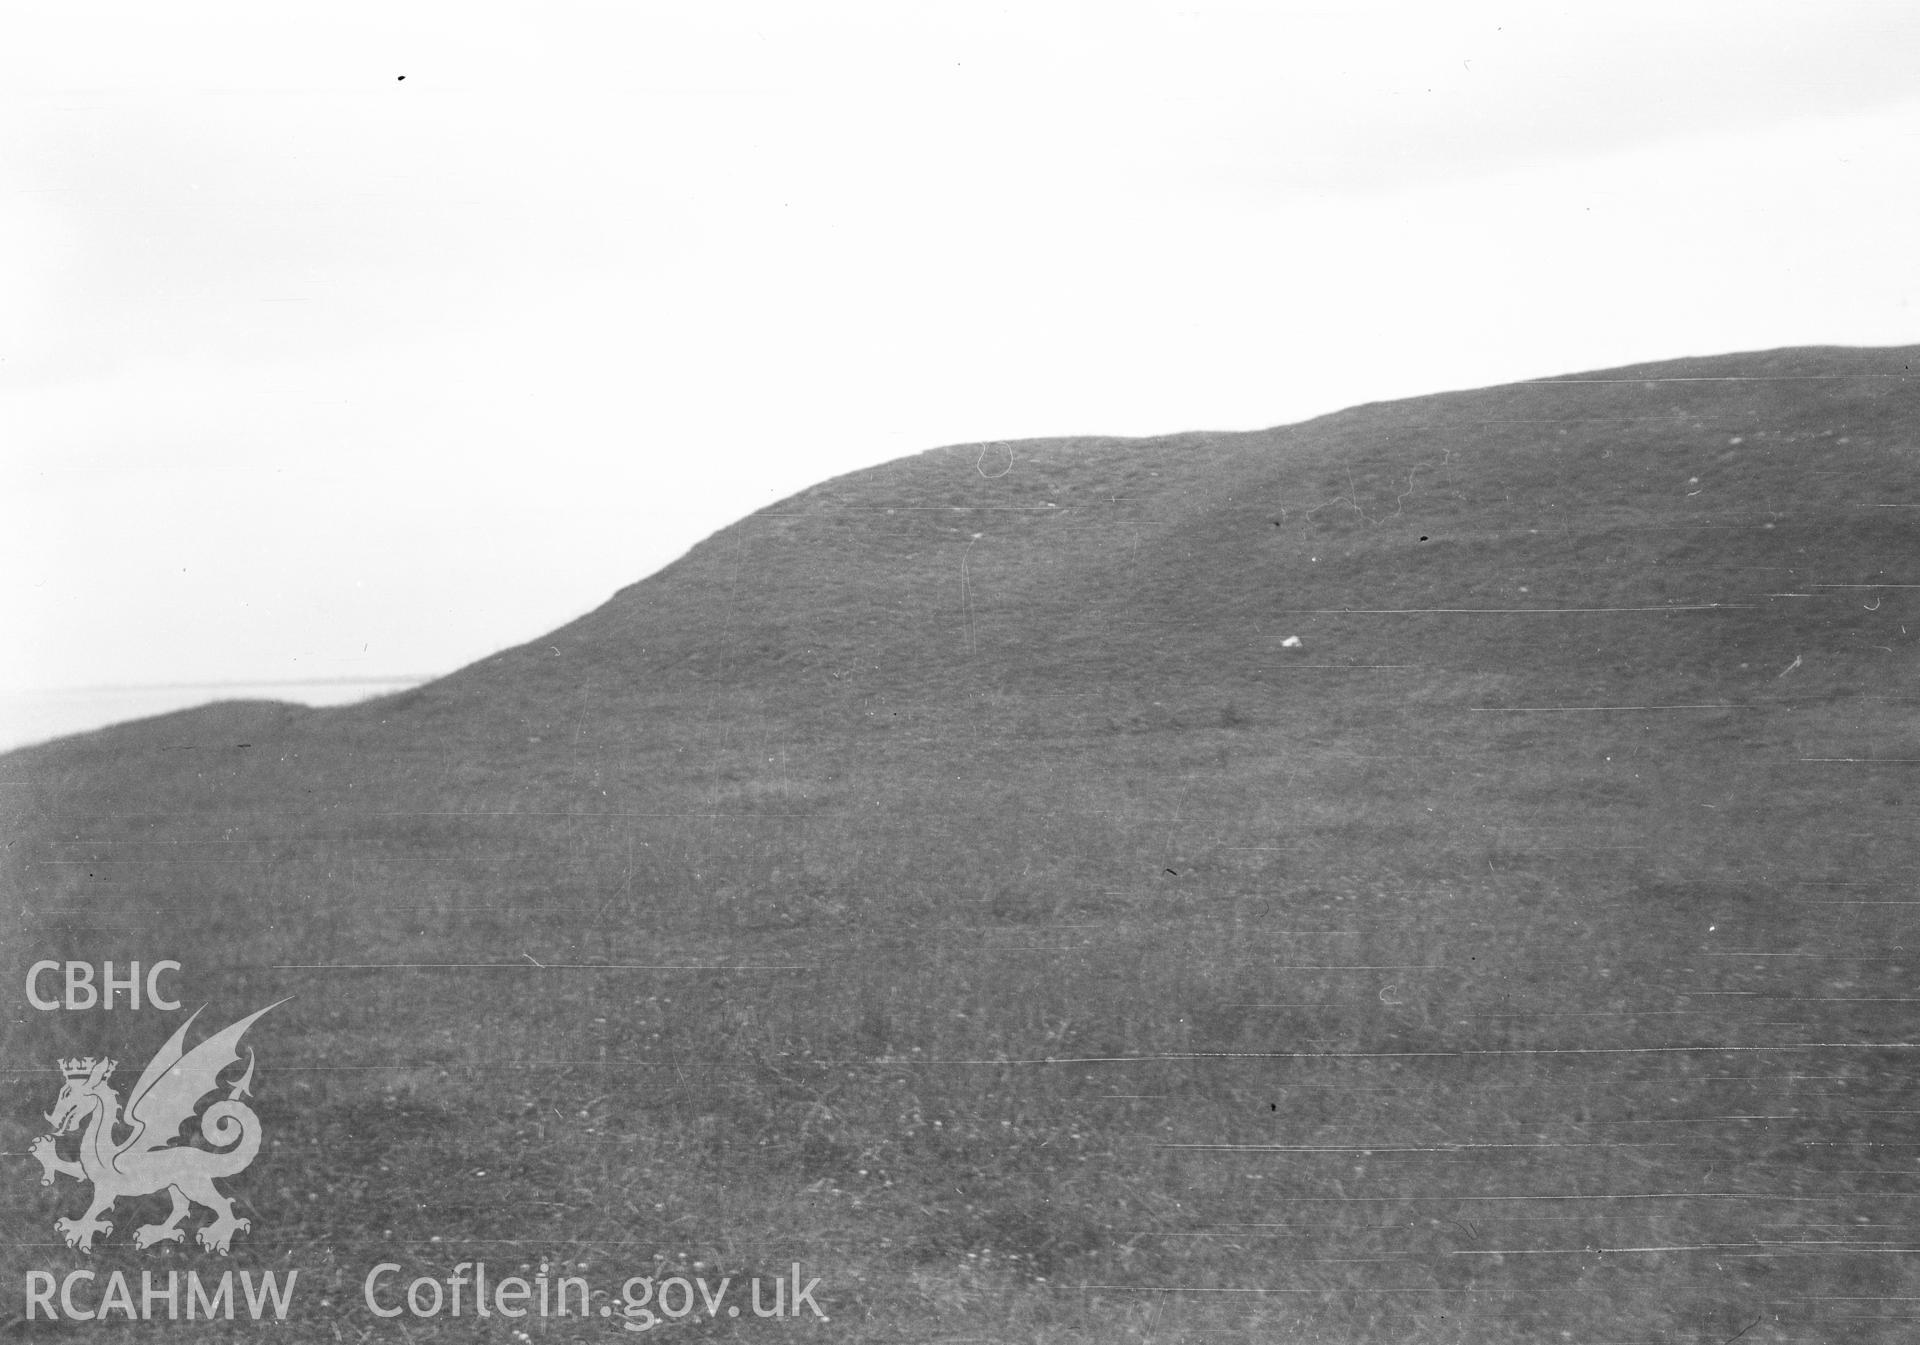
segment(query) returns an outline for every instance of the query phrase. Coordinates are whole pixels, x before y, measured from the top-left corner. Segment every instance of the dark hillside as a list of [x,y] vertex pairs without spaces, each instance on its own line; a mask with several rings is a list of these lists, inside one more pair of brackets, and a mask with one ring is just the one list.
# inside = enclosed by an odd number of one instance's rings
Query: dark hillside
[[[85,735],[6,757],[8,978],[39,957],[176,957],[209,1015],[299,996],[256,1031],[280,1157],[247,1177],[257,1231],[234,1255],[314,1266],[346,1303],[383,1246],[436,1266],[433,1239],[638,1268],[684,1252],[741,1273],[806,1259],[825,1277],[847,1339],[925,1339],[1726,1340],[1902,1340],[1893,1309],[1919,1292],[1913,1220],[1915,760],[1920,760],[1920,388],[1913,350],[1795,350],[1680,361],[1358,408],[1275,431],[944,448],[822,484],[736,523],[579,621],[422,688],[342,710],[223,706]],[[149,1050],[117,1016],[20,1012],[6,1034],[6,1067],[29,1082],[0,1120],[0,1149],[22,1153],[67,1053]],[[76,1198],[32,1185],[19,1158],[8,1225],[44,1231]],[[29,1268],[75,1260],[56,1240],[15,1246]]]

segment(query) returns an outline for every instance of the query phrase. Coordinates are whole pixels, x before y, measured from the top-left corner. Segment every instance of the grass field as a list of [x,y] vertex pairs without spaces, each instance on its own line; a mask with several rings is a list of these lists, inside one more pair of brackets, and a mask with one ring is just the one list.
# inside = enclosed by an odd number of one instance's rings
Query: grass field
[[[26,1272],[298,1267],[301,1292],[277,1339],[610,1340],[619,1319],[374,1319],[359,1296],[374,1263],[441,1278],[461,1259],[581,1275],[603,1290],[631,1275],[817,1276],[828,1322],[691,1319],[658,1327],[672,1338],[946,1341],[1900,1342],[1920,1322],[1915,809],[1920,797],[1920,391],[1913,350],[1812,350],[1704,359],[1361,408],[1274,432],[946,448],[825,484],[744,520],[571,626],[422,688],[342,710],[234,703],[88,734],[0,759],[7,909],[2,1304],[18,1332],[88,1330],[21,1318]],[[84,1200],[26,1157],[70,1054],[113,1054],[137,1071],[178,1016],[34,1012],[19,993],[31,961],[178,958],[183,998],[219,1025],[293,994],[251,1033],[267,1148],[229,1188],[253,1224],[226,1262],[190,1246],[134,1251],[127,1206],[90,1260],[52,1232]]]

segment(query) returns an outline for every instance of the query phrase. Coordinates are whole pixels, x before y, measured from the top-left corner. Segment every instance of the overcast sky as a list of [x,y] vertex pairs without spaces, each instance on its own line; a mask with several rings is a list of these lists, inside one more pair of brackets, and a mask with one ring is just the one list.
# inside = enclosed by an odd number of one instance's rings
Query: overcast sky
[[0,697],[107,684],[268,681],[443,672],[577,616],[741,514],[826,476],[943,443],[1068,433],[1263,427],[1370,400],[1646,359],[1791,344],[1920,342],[1920,7],[1905,3],[1085,4],[197,4],[0,4],[0,598]]

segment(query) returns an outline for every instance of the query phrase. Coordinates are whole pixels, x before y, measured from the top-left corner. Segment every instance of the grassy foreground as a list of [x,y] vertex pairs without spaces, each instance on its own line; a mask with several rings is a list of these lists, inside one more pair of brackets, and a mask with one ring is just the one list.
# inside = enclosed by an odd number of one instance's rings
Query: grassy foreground
[[[620,1319],[373,1318],[360,1284],[379,1261],[443,1280],[458,1261],[582,1276],[601,1292],[634,1275],[768,1280],[800,1262],[831,1322],[692,1317],[655,1328],[677,1339],[904,1341],[1907,1341],[1920,1312],[1913,884],[1920,729],[1920,398],[1911,351],[1806,350],[1699,360],[1369,407],[1263,434],[956,447],[825,484],[743,521],[573,625],[424,688],[354,708],[226,705],[69,739],[0,759],[7,905],[0,1311],[23,1334],[107,1329],[23,1320],[26,1272],[300,1269],[300,1290],[279,1339],[614,1340]],[[225,1261],[190,1245],[135,1252],[125,1234],[166,1204],[125,1202],[91,1259],[52,1233],[84,1200],[25,1156],[71,1054],[115,1054],[130,1079],[181,1016],[33,1011],[21,992],[31,961],[178,958],[183,1000],[217,1026],[292,994],[250,1034],[267,1148],[228,1188],[253,1224]],[[265,1328],[175,1323],[198,1340]]]

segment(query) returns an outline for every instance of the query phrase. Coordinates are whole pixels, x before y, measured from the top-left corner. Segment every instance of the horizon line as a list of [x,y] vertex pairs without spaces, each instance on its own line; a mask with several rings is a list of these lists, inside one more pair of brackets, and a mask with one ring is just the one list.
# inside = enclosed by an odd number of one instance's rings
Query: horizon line
[[290,678],[232,679],[152,683],[122,683],[22,688],[0,691],[0,696],[214,689],[244,687],[283,687],[325,685],[378,685],[392,683],[425,683],[446,675],[442,673],[426,674],[409,673],[386,675],[350,675]]

